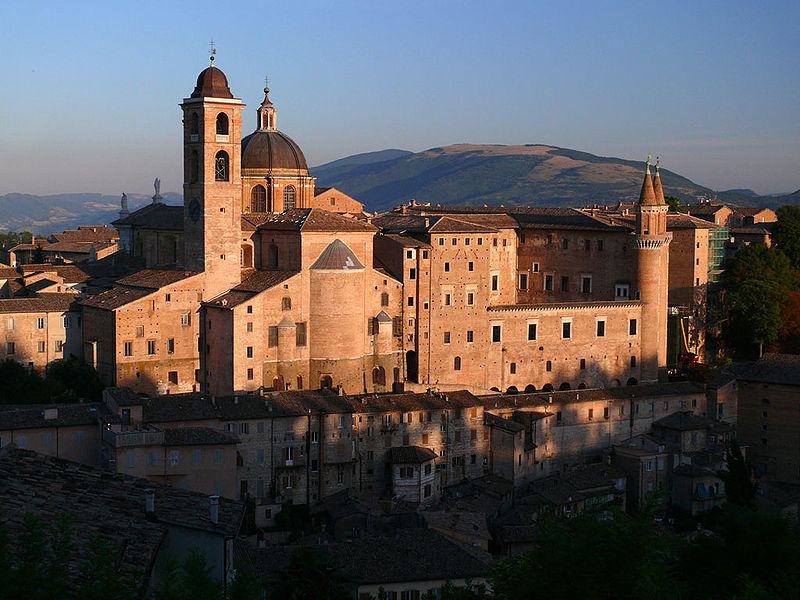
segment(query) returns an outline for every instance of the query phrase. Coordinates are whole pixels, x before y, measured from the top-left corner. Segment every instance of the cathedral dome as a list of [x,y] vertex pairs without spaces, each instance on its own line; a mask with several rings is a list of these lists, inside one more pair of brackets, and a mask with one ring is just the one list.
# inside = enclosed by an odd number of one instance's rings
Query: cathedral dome
[[289,137],[281,132],[274,129],[261,129],[243,138],[241,144],[241,161],[242,169],[253,170],[269,173],[277,171],[286,170],[308,176],[308,167],[303,153],[297,144]]
[[190,97],[195,98],[207,97],[232,99],[233,96],[229,88],[227,79],[224,73],[212,64],[212,65],[201,72],[197,79],[196,86]]

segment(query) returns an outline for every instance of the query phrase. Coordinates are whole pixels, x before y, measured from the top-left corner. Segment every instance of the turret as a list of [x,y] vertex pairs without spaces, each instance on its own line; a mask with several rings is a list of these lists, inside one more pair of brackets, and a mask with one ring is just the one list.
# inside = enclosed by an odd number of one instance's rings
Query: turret
[[641,358],[640,363],[640,377],[642,381],[658,381],[659,371],[666,366],[667,329],[668,267],[668,248],[672,236],[666,232],[666,221],[668,208],[665,203],[658,167],[656,169],[655,181],[651,178],[649,157],[636,211],[636,227],[634,247],[636,252],[636,285],[638,297],[643,303],[641,327],[636,328],[640,337]]

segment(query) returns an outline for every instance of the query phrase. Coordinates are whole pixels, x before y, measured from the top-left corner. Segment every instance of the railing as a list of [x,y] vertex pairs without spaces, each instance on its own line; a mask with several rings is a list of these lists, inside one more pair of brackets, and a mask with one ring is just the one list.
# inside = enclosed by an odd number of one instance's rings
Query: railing
[[157,429],[152,428],[145,430],[138,430],[118,432],[111,430],[103,430],[103,441],[115,448],[141,446],[160,445],[164,445],[164,431]]

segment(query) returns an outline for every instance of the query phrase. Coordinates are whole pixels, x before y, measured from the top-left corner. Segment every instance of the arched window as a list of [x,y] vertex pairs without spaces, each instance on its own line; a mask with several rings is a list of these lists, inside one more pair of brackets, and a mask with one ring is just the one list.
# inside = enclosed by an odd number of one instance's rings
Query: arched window
[[518,394],[519,392],[517,387],[515,386],[509,386],[506,391],[506,394]]
[[282,300],[282,310],[286,311],[291,309],[291,298],[289,297],[283,297]]
[[226,151],[220,151],[216,154],[215,161],[215,181],[229,181],[229,157]]
[[385,385],[385,372],[383,368],[379,366],[374,368],[372,373],[373,385]]
[[261,185],[257,185],[251,189],[251,212],[266,212],[266,189]]
[[278,270],[278,247],[274,244],[269,246],[268,253],[267,268],[271,270]]
[[199,181],[199,159],[197,151],[193,151],[190,160],[190,164],[189,183],[195,183]]
[[567,382],[563,382],[560,387],[559,389],[563,391],[570,390],[571,388],[570,384]]
[[333,387],[332,378],[330,375],[325,375],[321,377],[320,382],[320,388],[324,389],[327,388],[331,388]]
[[458,371],[461,370],[461,357],[457,355],[454,359],[454,370]]
[[283,378],[279,376],[275,376],[274,378],[273,376],[273,389],[277,391],[283,391],[284,389]]
[[294,187],[290,185],[285,188],[283,194],[284,204],[283,209],[287,210],[295,208],[296,204],[296,191]]
[[381,295],[381,306],[388,306],[389,304],[389,294],[385,292],[384,291]]
[[224,113],[219,113],[216,118],[216,135],[229,135],[229,123],[228,116]]
[[189,120],[189,131],[190,135],[199,135],[199,114],[195,112],[190,115]]
[[552,384],[548,383],[543,386],[542,391],[546,392],[550,392],[554,391],[554,387]]
[[530,384],[525,387],[525,393],[532,393],[536,392],[536,388],[535,385],[531,384]]

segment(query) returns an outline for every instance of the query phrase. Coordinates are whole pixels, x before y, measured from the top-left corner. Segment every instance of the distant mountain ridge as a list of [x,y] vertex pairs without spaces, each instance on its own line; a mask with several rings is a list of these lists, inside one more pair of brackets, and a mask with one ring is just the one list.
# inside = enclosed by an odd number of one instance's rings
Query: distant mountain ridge
[[[404,153],[388,159],[383,152],[362,154],[312,168],[318,185],[335,187],[363,202],[370,211],[388,210],[411,199],[435,204],[500,205],[510,206],[531,205],[578,206],[593,204],[615,204],[619,201],[630,202],[637,199],[645,162],[609,157],[602,157],[576,150],[536,144],[513,146],[460,144],[434,148],[416,153]],[[791,200],[792,196],[759,196],[750,190],[714,191],[666,169],[660,169],[665,192],[691,203],[705,199],[745,206],[778,206]]]
[[[415,153],[397,148],[348,156],[310,169],[319,186],[333,186],[363,202],[369,211],[385,211],[410,200],[445,205],[459,204],[521,206],[526,205],[577,206],[631,202],[637,199],[644,167],[644,162],[610,157],[603,157],[580,151],[538,144],[512,146],[461,144],[434,148]],[[48,234],[83,225],[104,225],[118,218],[120,208],[119,197],[94,193],[39,195],[12,193],[0,196],[0,231],[31,231],[37,234]],[[761,196],[746,188],[715,192],[667,169],[660,169],[665,192],[690,203],[703,199],[712,199],[733,205],[774,207],[800,203],[800,190],[786,195]],[[152,201],[146,194],[128,194],[130,211],[134,210]],[[164,203],[180,206],[183,201],[181,193],[164,193]]]

